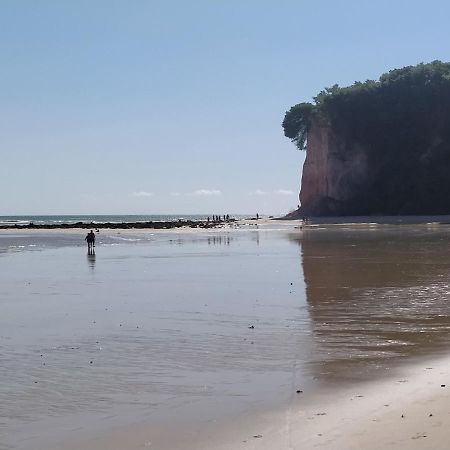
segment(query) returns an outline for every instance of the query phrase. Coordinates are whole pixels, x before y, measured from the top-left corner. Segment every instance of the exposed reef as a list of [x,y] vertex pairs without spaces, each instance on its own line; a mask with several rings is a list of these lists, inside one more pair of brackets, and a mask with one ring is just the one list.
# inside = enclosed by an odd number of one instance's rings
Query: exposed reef
[[189,220],[167,221],[132,222],[115,223],[107,222],[98,223],[94,222],[87,223],[83,222],[50,224],[37,224],[31,223],[22,225],[18,224],[4,225],[0,226],[0,230],[3,229],[168,229],[185,227],[196,228],[213,228],[228,223],[235,222],[235,219],[230,219],[226,221],[195,221]]

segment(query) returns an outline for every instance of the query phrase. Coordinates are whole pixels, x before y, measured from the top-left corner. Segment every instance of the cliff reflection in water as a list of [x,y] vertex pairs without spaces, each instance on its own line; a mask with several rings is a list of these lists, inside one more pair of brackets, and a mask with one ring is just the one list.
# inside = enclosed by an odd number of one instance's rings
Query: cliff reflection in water
[[450,230],[446,227],[415,226],[356,230],[343,229],[327,230],[306,230],[298,239],[301,249],[308,307],[310,314],[314,346],[313,371],[321,380],[329,377],[356,378],[370,374],[374,369],[387,370],[402,358],[437,354],[450,344]]

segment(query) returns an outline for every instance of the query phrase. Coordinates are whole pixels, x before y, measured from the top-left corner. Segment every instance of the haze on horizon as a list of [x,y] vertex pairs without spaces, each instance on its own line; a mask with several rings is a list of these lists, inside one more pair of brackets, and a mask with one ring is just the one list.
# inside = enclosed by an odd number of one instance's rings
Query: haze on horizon
[[283,134],[281,124],[285,111],[297,102],[308,101],[325,87],[337,83],[343,87],[357,80],[375,79],[390,69],[435,60],[450,61],[448,16],[450,5],[443,1],[406,1],[373,3],[345,0],[338,3],[326,1],[220,1],[194,0],[190,2],[81,0],[76,2],[4,0],[0,8],[0,49],[2,56],[0,95],[0,129],[1,143],[0,186],[2,193],[0,215],[33,214],[134,214],[244,213],[283,214],[297,206],[303,156]]

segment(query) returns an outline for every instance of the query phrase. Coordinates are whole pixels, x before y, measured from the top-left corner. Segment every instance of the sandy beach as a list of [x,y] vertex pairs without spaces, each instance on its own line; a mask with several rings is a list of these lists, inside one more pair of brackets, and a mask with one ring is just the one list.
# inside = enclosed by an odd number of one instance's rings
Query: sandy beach
[[[424,449],[447,448],[450,419],[449,403],[450,358],[444,357],[437,360],[432,360],[399,370],[393,378],[381,382],[364,384],[348,389],[337,389],[318,396],[312,401],[303,401],[300,394],[293,395],[289,406],[279,411],[273,411],[240,421],[230,421],[212,425],[193,442],[174,439],[171,448],[194,450],[257,449],[312,449],[316,448],[333,449]],[[98,450],[169,448],[158,439],[158,430],[147,424],[135,424],[128,427],[119,427],[93,439],[82,440],[74,445],[67,444],[60,448],[68,449],[91,448]]]
[[328,392],[326,398],[321,397],[303,407],[301,398],[293,400],[291,406],[277,415],[267,417],[264,425],[253,428],[254,433],[241,434],[240,439],[218,445],[213,440],[197,448],[238,449],[311,449],[315,448],[334,449],[430,449],[447,447],[450,421],[449,399],[450,359],[446,356],[441,359],[429,361],[399,370],[391,379],[380,382],[360,385],[356,388]]
[[152,448],[161,450],[288,449],[444,448],[450,414],[447,406],[450,386],[449,329],[450,314],[448,230],[446,226],[365,227],[299,228],[300,222],[248,221],[234,227],[212,230],[132,231],[100,230],[95,257],[86,257],[83,239],[86,230],[2,231],[0,238],[1,299],[0,449],[131,450]]

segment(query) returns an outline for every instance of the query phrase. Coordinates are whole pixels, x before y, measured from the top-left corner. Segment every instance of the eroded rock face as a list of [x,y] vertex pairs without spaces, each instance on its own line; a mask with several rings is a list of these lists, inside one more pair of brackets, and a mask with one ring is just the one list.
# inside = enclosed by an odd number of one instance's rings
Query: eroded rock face
[[372,178],[369,173],[368,151],[356,143],[346,144],[333,130],[325,118],[314,118],[308,132],[308,147],[303,170],[300,195],[301,211],[302,215],[314,215],[318,216],[346,214],[352,199],[370,184]]

